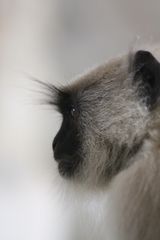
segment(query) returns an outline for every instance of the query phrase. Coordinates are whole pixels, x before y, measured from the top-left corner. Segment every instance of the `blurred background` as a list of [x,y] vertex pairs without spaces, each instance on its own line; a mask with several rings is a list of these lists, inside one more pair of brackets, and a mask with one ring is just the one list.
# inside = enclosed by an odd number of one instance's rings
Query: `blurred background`
[[38,105],[38,100],[44,96],[37,92],[41,88],[30,80],[29,75],[46,82],[50,82],[54,84],[66,84],[72,79],[93,67],[127,51],[138,42],[150,44],[159,43],[160,37],[159,23],[160,19],[160,2],[156,0],[137,0],[131,1],[125,0],[5,0],[0,0],[0,73],[1,77],[0,82],[0,175],[0,240],[33,240],[69,239],[72,233],[74,214],[77,209],[77,205],[70,207],[71,194],[68,189],[64,187],[66,183],[58,176],[56,166],[53,159],[51,144],[61,122],[61,118],[52,108]]

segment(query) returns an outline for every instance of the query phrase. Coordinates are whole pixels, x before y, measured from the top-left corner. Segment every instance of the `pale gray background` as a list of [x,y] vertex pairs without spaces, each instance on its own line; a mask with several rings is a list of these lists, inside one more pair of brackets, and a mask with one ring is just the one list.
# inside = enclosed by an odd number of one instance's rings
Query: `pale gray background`
[[[136,0],[132,1],[126,0],[1,0],[0,15],[0,30],[1,37],[0,41],[1,67],[0,91],[1,95],[0,108],[1,113],[0,126],[0,224],[0,239],[5,240],[49,240],[54,239],[59,240],[68,239],[73,229],[72,216],[78,209],[70,204],[70,196],[66,199],[65,184],[57,175],[57,169],[52,157],[51,143],[60,123],[60,117],[52,110],[34,104],[40,96],[28,89],[35,89],[39,87],[31,83],[25,74],[28,73],[44,81],[52,82],[56,84],[68,83],[71,79],[103,61],[127,51],[136,43],[137,36],[141,37],[141,42],[148,43],[158,43],[160,39],[160,2],[156,0]],[[79,213],[85,210],[79,207]],[[88,213],[91,207],[88,206]]]

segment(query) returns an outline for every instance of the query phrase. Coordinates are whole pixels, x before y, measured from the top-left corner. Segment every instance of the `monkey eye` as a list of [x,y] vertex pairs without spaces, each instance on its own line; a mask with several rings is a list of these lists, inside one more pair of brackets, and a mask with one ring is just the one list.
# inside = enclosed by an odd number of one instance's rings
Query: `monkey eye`
[[75,107],[73,105],[70,110],[70,113],[73,118],[75,118],[77,113],[77,111]]

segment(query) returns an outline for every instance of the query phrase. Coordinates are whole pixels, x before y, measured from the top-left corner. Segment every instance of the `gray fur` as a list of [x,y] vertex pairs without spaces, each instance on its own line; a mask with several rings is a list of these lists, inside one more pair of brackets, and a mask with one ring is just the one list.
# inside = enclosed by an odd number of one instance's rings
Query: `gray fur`
[[90,188],[95,188],[110,192],[110,194],[113,204],[113,216],[114,222],[119,239],[128,240],[160,240],[160,130],[159,105],[151,112],[146,105],[146,99],[141,99],[138,94],[138,84],[133,84],[133,78],[136,70],[133,68],[134,52],[130,54],[116,59],[99,67],[85,75],[81,77],[78,81],[63,89],[72,92],[76,92],[79,109],[79,115],[77,123],[82,142],[81,143],[81,154],[83,161],[77,170],[72,181],[82,183]]
[[131,70],[132,61],[130,55],[117,59],[99,67],[81,78],[74,84],[68,87],[70,91],[78,93],[77,99],[80,110],[78,122],[79,132],[82,133],[82,147],[83,163],[77,174],[81,179],[89,184],[101,184],[107,181],[128,165],[134,152],[131,150],[137,148],[141,145],[146,132],[147,125],[149,117],[149,113],[146,107],[137,96],[136,87],[138,86],[133,86],[133,73]]

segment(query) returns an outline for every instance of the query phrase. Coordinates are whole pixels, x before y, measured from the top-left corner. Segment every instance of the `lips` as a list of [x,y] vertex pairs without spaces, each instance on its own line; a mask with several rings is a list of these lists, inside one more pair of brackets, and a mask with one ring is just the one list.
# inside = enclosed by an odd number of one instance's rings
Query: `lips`
[[61,176],[66,177],[72,177],[74,175],[75,169],[74,165],[70,162],[60,159],[58,163],[58,169]]

